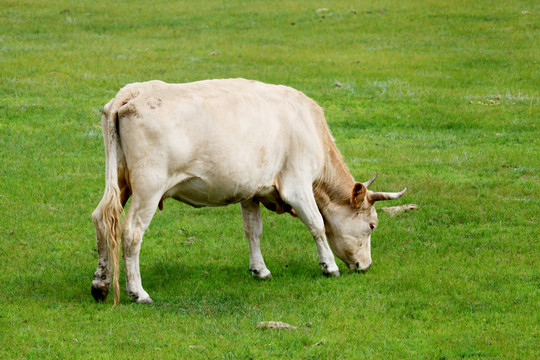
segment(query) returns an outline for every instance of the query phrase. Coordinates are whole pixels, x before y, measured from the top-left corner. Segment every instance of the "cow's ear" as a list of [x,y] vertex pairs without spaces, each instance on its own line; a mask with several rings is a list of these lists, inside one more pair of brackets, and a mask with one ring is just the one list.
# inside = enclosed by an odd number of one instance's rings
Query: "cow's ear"
[[363,202],[366,195],[366,187],[361,183],[357,182],[355,184],[352,192],[351,203],[352,206],[357,207]]

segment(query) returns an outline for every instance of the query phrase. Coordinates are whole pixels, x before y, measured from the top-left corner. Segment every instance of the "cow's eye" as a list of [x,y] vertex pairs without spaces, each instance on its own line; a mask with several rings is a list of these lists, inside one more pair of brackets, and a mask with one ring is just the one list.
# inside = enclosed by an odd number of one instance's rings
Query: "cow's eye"
[[373,224],[369,224],[371,230],[373,231],[375,229],[375,225]]

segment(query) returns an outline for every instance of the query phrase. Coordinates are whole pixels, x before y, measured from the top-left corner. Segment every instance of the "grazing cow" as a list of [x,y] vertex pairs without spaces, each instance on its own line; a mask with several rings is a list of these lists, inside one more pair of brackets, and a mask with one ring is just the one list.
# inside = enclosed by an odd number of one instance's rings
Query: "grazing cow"
[[[106,154],[106,183],[104,196],[93,214],[99,255],[97,269],[92,286],[92,294],[97,301],[105,300],[112,282],[115,293],[115,306],[119,300],[119,238],[121,234],[126,276],[126,290],[133,300],[142,303],[153,302],[142,286],[139,268],[139,252],[143,236],[156,210],[166,198],[173,198],[195,207],[218,206],[240,203],[245,233],[249,242],[249,266],[254,278],[271,279],[260,249],[262,225],[259,203],[278,214],[287,212],[299,217],[309,230],[315,241],[324,275],[340,276],[333,253],[354,270],[365,271],[371,266],[370,237],[378,222],[374,205],[376,201],[400,198],[406,190],[396,193],[373,192],[366,189],[377,177],[363,183],[355,182],[335,145],[326,123],[322,109],[312,100],[300,92],[289,87],[272,85],[241,79],[209,80],[184,84],[169,84],[159,81],[131,84],[124,87],[103,109],[102,124]],[[122,209],[131,195],[132,199],[127,216],[120,227]]]

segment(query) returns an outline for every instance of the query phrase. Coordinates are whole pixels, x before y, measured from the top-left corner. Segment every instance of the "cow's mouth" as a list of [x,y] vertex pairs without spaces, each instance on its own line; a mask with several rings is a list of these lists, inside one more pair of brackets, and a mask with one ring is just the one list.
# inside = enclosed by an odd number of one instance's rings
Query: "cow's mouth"
[[363,273],[367,272],[370,268],[372,264],[370,262],[368,265],[364,266],[361,265],[360,262],[355,262],[357,263],[352,264],[354,263],[349,264],[349,268],[357,273]]

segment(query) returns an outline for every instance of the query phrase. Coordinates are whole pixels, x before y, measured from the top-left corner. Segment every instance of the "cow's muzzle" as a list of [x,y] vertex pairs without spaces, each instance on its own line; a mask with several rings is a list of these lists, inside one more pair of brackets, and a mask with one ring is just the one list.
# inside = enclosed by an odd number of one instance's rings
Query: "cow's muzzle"
[[370,261],[370,263],[366,265],[362,265],[360,262],[356,262],[354,265],[350,266],[351,269],[358,273],[363,273],[367,272],[370,268],[372,264]]

